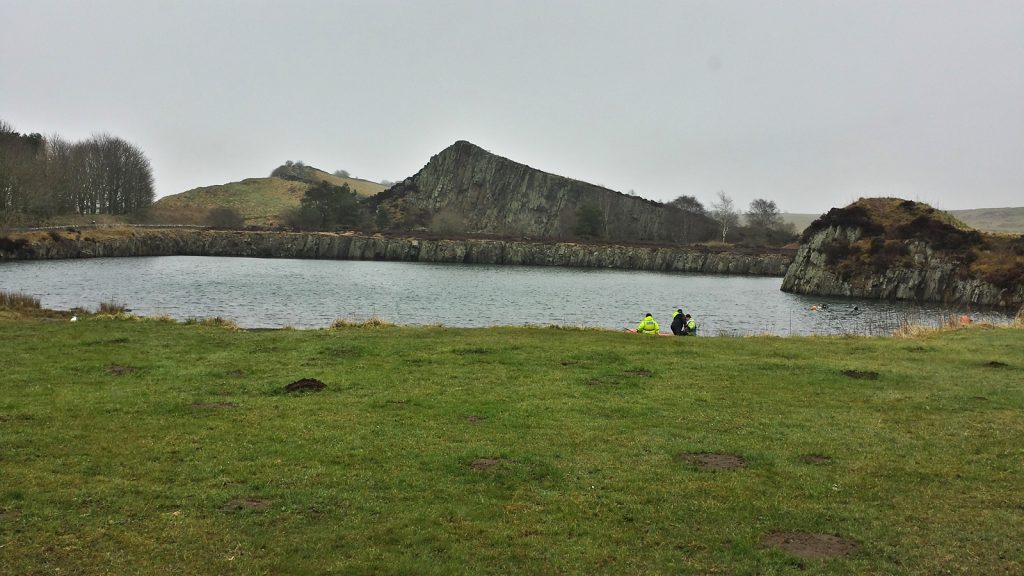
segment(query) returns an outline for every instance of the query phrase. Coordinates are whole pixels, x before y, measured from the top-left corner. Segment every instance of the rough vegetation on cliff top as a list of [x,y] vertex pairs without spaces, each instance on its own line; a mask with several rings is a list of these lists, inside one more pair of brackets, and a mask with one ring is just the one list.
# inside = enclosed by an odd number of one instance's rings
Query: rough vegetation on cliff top
[[1024,281],[1024,235],[990,234],[973,229],[949,214],[922,203],[894,198],[863,198],[844,208],[834,208],[811,224],[803,233],[801,241],[807,242],[822,230],[833,227],[860,229],[861,237],[853,242],[839,241],[823,247],[829,266],[834,267],[842,278],[865,273],[880,273],[891,267],[914,267],[910,244],[923,243],[929,250],[945,253],[959,261],[962,278],[980,278],[1000,288],[1016,291]]

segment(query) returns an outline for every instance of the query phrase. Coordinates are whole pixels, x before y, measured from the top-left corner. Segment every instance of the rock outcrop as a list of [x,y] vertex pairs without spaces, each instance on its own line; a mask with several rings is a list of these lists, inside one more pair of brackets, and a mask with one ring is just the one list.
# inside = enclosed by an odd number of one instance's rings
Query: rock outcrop
[[416,175],[369,199],[372,210],[387,210],[395,220],[409,221],[419,218],[423,224],[441,214],[448,224],[469,232],[554,240],[571,238],[577,234],[581,217],[597,219],[592,234],[612,242],[648,241],[674,243],[687,243],[709,239],[716,233],[716,224],[709,218],[645,199],[627,195],[595,185],[540,171],[493,154],[468,142],[459,141],[433,157]]
[[182,255],[320,259],[366,260],[559,266],[774,276],[782,276],[792,260],[792,255],[783,251],[762,254],[703,251],[691,248],[625,246],[473,239],[449,240],[325,233],[246,232],[159,229],[155,230],[135,230],[97,239],[85,233],[42,236],[28,241],[10,241],[0,246],[0,260]]
[[1024,304],[1024,237],[986,235],[967,228],[950,217],[923,204],[895,199],[862,199],[846,208],[832,210],[806,230],[793,264],[784,278],[782,291],[814,295],[939,302],[963,305],[1018,307]]

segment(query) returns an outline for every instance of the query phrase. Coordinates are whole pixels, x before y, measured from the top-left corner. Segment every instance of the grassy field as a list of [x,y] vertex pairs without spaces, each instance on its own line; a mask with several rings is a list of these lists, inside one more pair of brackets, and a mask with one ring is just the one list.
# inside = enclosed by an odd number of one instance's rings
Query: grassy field
[[[1024,573],[1024,329],[978,327],[908,338],[659,338],[611,332],[529,328],[478,329],[345,327],[318,331],[241,331],[196,323],[61,317],[20,319],[0,310],[4,363],[0,386],[0,573],[13,574],[1016,574]],[[773,534],[799,532],[844,537],[849,555],[828,559],[806,559],[766,544]],[[704,470],[696,464],[707,452],[742,457],[745,467]],[[320,392],[286,393],[285,386],[306,377],[327,384]]]

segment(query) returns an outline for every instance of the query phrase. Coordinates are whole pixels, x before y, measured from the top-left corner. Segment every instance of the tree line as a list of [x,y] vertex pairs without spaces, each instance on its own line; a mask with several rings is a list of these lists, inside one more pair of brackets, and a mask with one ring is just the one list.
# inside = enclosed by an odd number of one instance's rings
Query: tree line
[[797,233],[793,224],[784,222],[779,209],[774,201],[760,198],[754,199],[744,213],[741,226],[741,215],[730,197],[720,190],[711,206],[707,208],[694,196],[679,196],[667,204],[684,211],[707,216],[718,222],[721,242],[775,245],[795,241]]
[[57,135],[45,136],[38,133],[20,134],[8,123],[0,119],[0,225],[37,222],[61,214],[134,214],[143,211],[153,203],[155,196],[151,166],[144,153],[136,146],[120,138],[100,133],[80,142],[71,142]]

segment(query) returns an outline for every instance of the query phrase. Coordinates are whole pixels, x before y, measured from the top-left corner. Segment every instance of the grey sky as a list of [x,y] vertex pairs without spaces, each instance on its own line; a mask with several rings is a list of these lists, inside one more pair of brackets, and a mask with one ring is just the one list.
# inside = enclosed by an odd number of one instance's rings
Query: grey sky
[[721,189],[743,209],[755,197],[773,198],[785,212],[819,212],[863,196],[890,195],[926,201],[945,209],[1024,205],[1024,2],[1019,0],[631,2],[537,1],[318,1],[263,2],[110,0],[98,1],[0,0],[0,117],[24,132],[57,133],[74,140],[105,131],[139,144],[152,161],[159,195],[262,175],[289,159],[374,180],[396,180],[414,174],[432,155],[460,138],[534,167],[662,201],[690,193],[708,204]]

